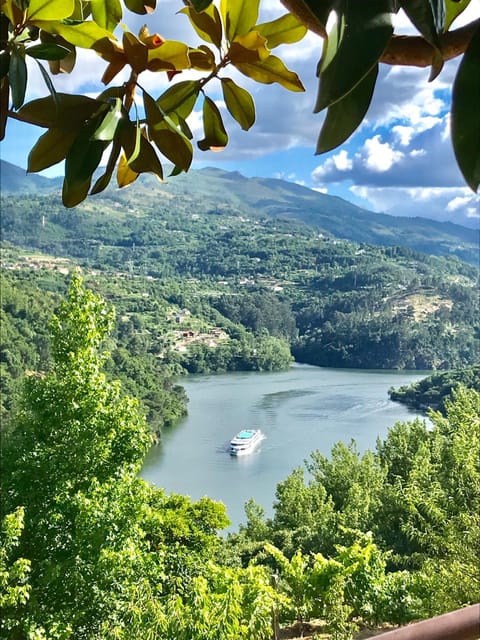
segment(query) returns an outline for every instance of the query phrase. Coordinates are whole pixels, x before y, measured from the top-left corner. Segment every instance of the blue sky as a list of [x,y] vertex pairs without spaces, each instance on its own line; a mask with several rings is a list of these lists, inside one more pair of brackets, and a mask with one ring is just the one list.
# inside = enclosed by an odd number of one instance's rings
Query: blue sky
[[[373,101],[361,128],[337,150],[321,156],[315,156],[315,146],[323,115],[312,113],[317,91],[316,64],[321,52],[322,40],[313,34],[309,34],[302,42],[275,50],[290,68],[299,74],[306,89],[305,93],[291,93],[277,85],[258,85],[238,73],[228,74],[253,94],[258,120],[249,132],[243,132],[229,116],[219,100],[229,135],[229,146],[221,153],[197,151],[193,167],[216,166],[229,170],[237,170],[248,176],[279,177],[333,195],[337,195],[366,208],[395,215],[424,216],[476,226],[480,223],[480,198],[465,185],[454,158],[449,133],[450,87],[458,62],[449,61],[436,81],[428,83],[429,69],[395,68],[382,65]],[[151,32],[158,32],[166,38],[183,40],[194,46],[200,44],[185,16],[175,15],[182,5],[181,0],[162,0],[161,10],[149,17],[125,15],[125,21],[133,32],[146,22]],[[53,80],[58,91],[74,91],[96,95],[102,88],[91,80],[100,75],[103,63],[86,52],[80,52],[79,57],[86,62],[67,76],[56,76]],[[25,168],[29,150],[41,131],[10,120],[6,139],[0,146],[1,158]],[[141,84],[157,96],[167,84],[163,74],[143,74]],[[262,0],[262,20],[270,20],[286,12],[278,0]],[[31,98],[45,94],[45,88],[38,72],[31,68]],[[458,25],[480,16],[480,0],[472,0],[467,12],[458,20]],[[197,110],[190,121],[192,131],[200,133],[200,118]],[[397,33],[409,33],[409,23],[400,16]],[[60,175],[63,166],[59,165],[49,170],[49,175]],[[218,88],[212,85],[210,96],[218,99]]]

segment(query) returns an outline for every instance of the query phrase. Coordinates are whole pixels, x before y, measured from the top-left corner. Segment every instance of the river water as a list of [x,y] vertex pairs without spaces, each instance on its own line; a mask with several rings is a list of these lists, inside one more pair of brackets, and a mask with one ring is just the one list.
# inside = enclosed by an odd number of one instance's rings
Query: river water
[[[374,448],[377,437],[384,437],[389,427],[397,421],[413,420],[417,414],[408,410],[404,405],[390,401],[387,394],[388,388],[410,383],[425,377],[426,372],[412,372],[330,369],[295,364],[289,371],[273,373],[237,373],[191,376],[181,381],[189,398],[189,416],[174,428],[164,431],[162,444],[150,449],[141,476],[169,492],[184,494],[198,499],[205,495],[225,503],[232,526],[229,531],[237,529],[238,524],[245,521],[244,502],[252,496],[271,516],[276,486],[296,467],[301,466],[314,449],[328,455],[334,442],[355,440],[360,451]],[[266,437],[252,454],[239,458],[231,457],[228,452],[228,441],[242,428],[260,428]]]

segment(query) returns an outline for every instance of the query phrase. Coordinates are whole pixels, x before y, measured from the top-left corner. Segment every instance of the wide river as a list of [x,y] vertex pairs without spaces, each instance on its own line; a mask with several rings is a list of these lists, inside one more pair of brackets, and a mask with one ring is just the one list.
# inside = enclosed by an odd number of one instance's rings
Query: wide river
[[[334,442],[355,439],[359,450],[374,449],[377,437],[385,437],[389,427],[397,421],[413,420],[416,416],[403,405],[389,400],[387,392],[391,386],[397,387],[424,378],[426,373],[412,372],[330,369],[296,364],[288,372],[268,373],[239,373],[191,376],[181,381],[189,398],[189,416],[174,428],[164,432],[161,445],[153,447],[148,455],[141,476],[169,492],[180,493],[198,499],[205,495],[225,503],[232,526],[229,531],[237,529],[239,523],[245,521],[244,502],[252,496],[271,516],[276,486],[296,467],[300,467],[314,449],[328,455]],[[261,429],[266,437],[252,454],[239,458],[231,457],[228,452],[229,440],[244,427]]]

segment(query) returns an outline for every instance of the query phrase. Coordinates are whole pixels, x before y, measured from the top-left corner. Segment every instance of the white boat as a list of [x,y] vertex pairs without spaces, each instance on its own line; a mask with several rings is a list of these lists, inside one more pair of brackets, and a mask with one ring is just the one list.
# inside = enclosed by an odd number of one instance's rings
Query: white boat
[[236,456],[245,455],[251,453],[263,438],[263,433],[259,430],[245,429],[236,434],[236,435],[230,442],[230,454]]

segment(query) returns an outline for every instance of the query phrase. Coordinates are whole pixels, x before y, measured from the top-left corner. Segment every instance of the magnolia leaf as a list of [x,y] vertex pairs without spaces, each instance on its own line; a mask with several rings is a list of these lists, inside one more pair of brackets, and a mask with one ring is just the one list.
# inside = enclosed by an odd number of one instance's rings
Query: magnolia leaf
[[259,0],[220,0],[220,11],[225,28],[227,39],[231,42],[236,35],[244,35],[250,31],[257,22],[259,10]]
[[143,43],[130,32],[125,32],[123,35],[123,46],[126,58],[128,63],[136,73],[140,73],[147,68],[148,58],[148,49]]
[[295,11],[292,11],[300,20],[304,24],[308,26],[313,31],[319,34],[323,38],[327,37],[326,27],[329,16],[331,12],[337,5],[337,0],[301,0],[303,2],[295,3]]
[[122,19],[122,7],[119,0],[90,0],[90,4],[93,20],[100,26],[112,32]]
[[190,167],[193,156],[193,149],[190,141],[183,136],[180,132],[173,130],[165,124],[161,125],[149,130],[150,136],[155,143],[160,152],[178,168],[186,172]]
[[75,138],[66,155],[65,160],[65,176],[63,184],[62,199],[64,206],[69,207],[75,206],[84,200],[88,194],[90,187],[92,176],[94,172],[100,163],[105,146],[105,142],[91,139],[97,123],[95,119],[83,127],[79,135]]
[[117,97],[118,98],[113,99],[110,109],[105,115],[91,138],[97,140],[109,141],[113,140],[121,121],[126,117],[121,99]]
[[467,8],[471,0],[446,0],[446,10],[445,25],[444,30],[447,31],[450,27],[456,18]]
[[271,52],[266,47],[267,40],[256,31],[252,31],[243,36],[236,36],[228,51],[228,57],[232,64],[236,65],[242,63],[253,63],[267,59]]
[[160,47],[148,50],[148,64],[147,68],[151,71],[162,71],[187,69],[191,67],[188,52],[188,46],[181,42],[170,40],[166,40]]
[[83,125],[85,121],[89,119],[101,108],[107,109],[109,106],[102,102],[83,95],[77,95],[57,93],[57,104],[51,96],[31,101],[24,105],[18,112],[17,117],[23,121],[43,127],[50,128],[74,129]]
[[107,30],[102,28],[92,21],[83,22],[78,24],[70,24],[54,21],[44,21],[38,20],[33,23],[41,29],[51,34],[59,35],[75,46],[88,49],[94,48],[94,45],[103,39],[114,39],[114,35]]
[[40,62],[36,60],[40,71],[50,93],[55,104],[57,109],[59,105],[59,100],[55,88],[49,75]]
[[117,185],[121,188],[125,187],[131,184],[138,178],[139,174],[131,169],[127,161],[126,157],[124,153],[121,153],[120,160],[117,169]]
[[113,144],[104,174],[97,179],[95,183],[90,192],[91,195],[97,194],[104,190],[109,184],[115,168],[116,163],[121,151],[121,147],[120,143],[117,139]]
[[190,2],[194,9],[198,12],[204,11],[207,8],[212,4],[213,0],[190,0]]
[[162,112],[158,104],[149,94],[144,91],[143,94],[144,107],[148,126],[148,135],[150,139],[154,141],[159,151],[175,165],[187,172],[192,162],[193,153],[192,146],[190,142],[180,129],[179,131],[170,117]]
[[0,52],[0,80],[4,78],[9,72],[10,58],[10,53],[6,50],[4,50]]
[[50,34],[44,31],[40,31],[40,39],[43,44],[54,44],[68,50],[67,55],[58,60],[49,60],[49,65],[50,73],[54,75],[61,73],[70,73],[74,68],[76,60],[76,51],[75,46],[68,42],[62,37]]
[[265,84],[277,83],[289,90],[297,92],[304,91],[304,87],[298,75],[294,72],[290,71],[278,57],[271,55],[263,61],[250,64],[239,64],[235,66],[240,72],[258,82]]
[[480,183],[480,75],[478,71],[480,66],[480,28],[477,28],[460,63],[453,86],[452,99],[452,114],[451,121],[452,139],[455,155],[460,169],[467,183],[475,193]]
[[39,172],[62,161],[66,156],[77,134],[77,130],[68,131],[64,129],[50,129],[39,138],[29,153],[27,169],[28,172]]
[[180,13],[186,14],[199,37],[205,41],[213,44],[220,49],[222,40],[223,29],[220,15],[215,5],[211,4],[207,8],[200,10],[190,7],[186,7],[180,10]]
[[7,119],[8,121],[8,110],[10,90],[9,81],[8,77],[5,77],[0,83],[0,140],[3,140],[5,138]]
[[25,49],[26,54],[33,58],[47,60],[60,60],[66,57],[70,53],[69,49],[54,43],[41,43],[43,44],[34,45]]
[[255,30],[259,32],[261,36],[267,39],[267,45],[270,50],[282,44],[291,44],[299,41],[304,37],[307,32],[306,26],[296,17],[292,14],[286,14],[273,21],[256,25]]
[[404,10],[411,22],[427,41],[431,43],[434,47],[439,48],[439,41],[438,36],[444,31],[445,21],[445,0],[399,0],[400,7]]
[[25,98],[27,83],[27,68],[24,56],[22,54],[17,48],[11,50],[9,66],[9,80],[10,84],[13,109],[18,110],[22,106]]
[[203,115],[204,139],[197,143],[198,147],[205,152],[207,150],[218,151],[222,150],[228,144],[228,136],[224,127],[220,111],[213,100],[205,96],[203,107]]
[[141,15],[153,13],[156,7],[156,0],[125,0],[125,4],[128,9],[133,12]]
[[75,4],[74,0],[30,0],[28,4],[26,20],[28,22],[34,22],[40,20],[52,20],[59,21],[71,17],[75,8]]
[[361,124],[370,104],[373,93],[378,72],[378,65],[376,65],[362,80],[354,89],[343,98],[332,105],[328,106],[326,117],[323,124],[317,144],[316,153],[319,154],[329,151],[337,147],[345,141],[356,129]]
[[[153,147],[143,134],[139,128],[131,123],[130,126],[122,127],[119,137],[120,141],[125,153],[129,167],[136,173],[142,173],[147,172],[154,173],[161,181],[163,178],[163,169]],[[135,150],[139,142],[139,151],[136,155]]]
[[215,60],[215,55],[208,47],[204,45],[200,45],[200,47],[196,49],[189,49],[189,56],[191,67],[194,69],[198,69],[204,71],[213,71],[216,65]]
[[189,116],[193,109],[200,91],[200,81],[188,80],[177,83],[171,87],[157,99],[157,103],[162,111],[166,114],[170,114],[174,112],[185,119]]
[[367,3],[348,2],[341,6],[343,10],[340,14],[324,44],[324,49],[320,66],[320,84],[316,105],[314,111],[318,112],[339,100],[352,90],[375,65],[383,52],[393,32],[391,9],[393,0],[371,0]]
[[255,123],[255,107],[253,99],[249,92],[239,86],[232,80],[228,78],[222,78],[221,81],[224,99],[227,108],[231,115],[240,125],[243,130],[247,130]]
[[18,25],[23,23],[24,19],[24,13],[21,7],[16,4],[15,0],[1,0],[1,12],[6,15],[11,25]]

